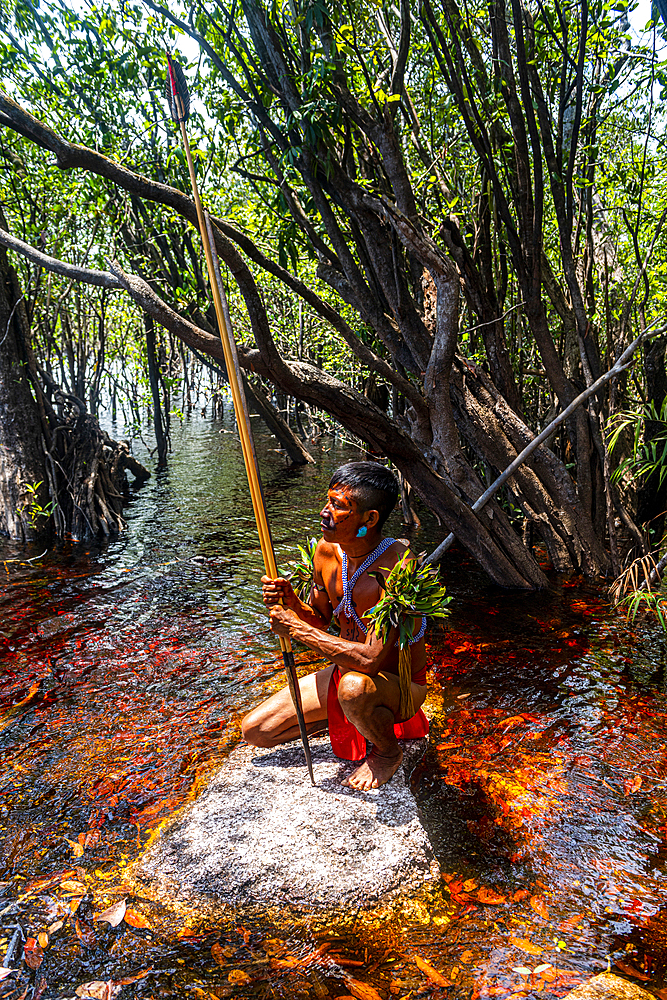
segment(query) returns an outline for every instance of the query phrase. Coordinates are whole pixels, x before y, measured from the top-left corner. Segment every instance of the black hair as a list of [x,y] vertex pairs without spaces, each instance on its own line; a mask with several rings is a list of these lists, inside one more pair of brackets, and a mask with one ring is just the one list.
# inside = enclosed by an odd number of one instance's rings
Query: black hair
[[334,471],[329,484],[329,489],[336,487],[347,487],[354,496],[359,508],[364,512],[371,510],[377,510],[379,514],[378,528],[382,527],[395,506],[399,495],[399,484],[393,473],[379,463],[367,461],[348,462]]

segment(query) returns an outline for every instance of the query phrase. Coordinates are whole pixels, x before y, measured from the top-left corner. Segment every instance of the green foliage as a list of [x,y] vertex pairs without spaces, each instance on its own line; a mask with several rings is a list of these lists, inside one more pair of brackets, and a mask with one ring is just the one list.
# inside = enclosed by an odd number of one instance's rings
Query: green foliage
[[43,481],[32,483],[25,483],[23,487],[27,494],[26,500],[18,507],[16,512],[19,517],[27,516],[34,527],[41,518],[50,518],[53,514],[57,506],[56,501],[50,501],[44,506],[40,505],[38,494],[39,488],[43,485]]
[[667,600],[663,588],[661,578],[664,568],[659,558],[659,551],[666,541],[663,536],[658,552],[639,556],[630,563],[610,586],[609,592],[615,607],[624,609],[629,620],[633,621],[639,613],[648,613],[655,617],[665,632],[667,632]]
[[448,607],[452,597],[447,597],[445,587],[440,584],[437,572],[427,566],[420,567],[417,561],[406,552],[386,576],[378,571],[368,573],[379,582],[384,592],[380,600],[365,616],[373,623],[377,637],[384,643],[392,626],[399,630],[399,648],[406,649],[413,634],[415,621],[424,617],[433,619],[446,617],[449,612]]
[[[632,429],[631,453],[621,460],[614,471],[612,477],[613,482],[619,481],[626,472],[638,479],[657,473],[659,488],[667,475],[667,397],[659,410],[653,401],[640,404],[633,410],[622,410],[612,416],[607,425],[609,452],[613,453],[624,431]],[[651,437],[647,441],[646,430],[647,423],[653,425]]]
[[634,621],[637,615],[642,612],[648,612],[656,618],[663,631],[667,634],[667,598],[663,593],[636,590],[629,593],[616,605],[624,609],[630,621]]
[[298,549],[301,556],[301,562],[290,561],[289,565],[290,569],[285,575],[290,579],[294,590],[300,600],[306,602],[309,598],[314,576],[314,558],[318,540],[314,537],[307,540],[305,546],[298,545]]
[[[459,62],[470,110],[488,130],[493,167],[505,186],[508,204],[505,216],[482,168],[463,115],[444,78],[436,48],[420,17],[413,15],[403,86],[392,94],[391,77],[402,26],[397,5],[352,0],[343,8],[326,0],[296,0],[288,7],[262,2],[262,15],[283,49],[292,97],[285,102],[242,17],[225,19],[223,8],[174,0],[167,9],[200,32],[207,45],[198,52],[169,19],[135,3],[54,0],[39,7],[28,0],[0,0],[0,83],[66,138],[91,146],[149,176],[188,191],[187,169],[178,135],[166,117],[162,97],[165,43],[177,52],[192,85],[193,115],[188,125],[204,200],[280,267],[291,272],[341,314],[359,340],[396,368],[390,336],[355,306],[338,262],[347,254],[362,275],[372,271],[358,216],[349,211],[336,180],[341,171],[358,192],[395,200],[375,130],[389,115],[395,123],[396,148],[421,221],[446,253],[439,220],[452,217],[489,294],[489,308],[503,315],[502,336],[507,343],[526,422],[541,425],[556,400],[522,305],[507,232],[517,221],[516,137],[504,93],[511,72],[493,52],[489,4],[482,0],[460,5]],[[651,102],[655,84],[665,86],[667,67],[648,41],[629,33],[625,1],[591,0],[583,55],[581,115],[576,143],[571,134],[583,8],[547,0],[528,12],[526,39],[530,71],[540,83],[554,130],[559,163],[542,165],[545,199],[540,240],[560,292],[542,295],[552,337],[568,378],[580,378],[579,349],[557,308],[566,284],[552,183],[571,184],[571,224],[578,235],[573,257],[591,264],[586,280],[586,307],[602,359],[614,356],[627,297],[667,199],[664,105]],[[93,175],[58,169],[44,152],[5,128],[0,141],[0,196],[11,230],[35,246],[45,232],[48,252],[74,262],[102,268],[111,252],[129,271],[141,270],[168,303],[205,326],[209,306],[198,239],[174,211],[134,199]],[[65,281],[18,262],[29,297],[38,358],[70,390],[100,377],[126,395],[130,422],[138,428],[149,397],[141,315],[120,296],[110,296],[104,342],[92,318],[102,310],[99,290],[75,290]],[[275,342],[283,357],[308,361],[356,389],[368,371],[320,316],[282,285],[280,278],[249,261],[263,297]],[[458,350],[475,364],[488,366],[485,328],[466,293],[462,298]],[[642,305],[648,322],[667,303],[667,230],[658,238],[647,272],[651,293]],[[644,446],[636,422],[634,454],[620,466],[642,476],[659,463],[664,477],[667,435]],[[396,262],[404,305],[423,301],[414,261],[397,243]],[[239,341],[254,346],[244,302],[232,282],[228,297]],[[166,381],[181,363],[166,335],[158,331]],[[444,43],[452,45],[456,5],[438,15]],[[339,233],[336,240],[313,191],[320,185]],[[390,301],[380,295],[375,313],[401,325]],[[520,49],[508,3],[507,27],[513,60]],[[637,398],[630,385],[624,407],[630,414]],[[294,219],[288,190],[303,214]],[[573,145],[571,180],[566,177],[571,141]],[[589,217],[593,249],[584,244]]]

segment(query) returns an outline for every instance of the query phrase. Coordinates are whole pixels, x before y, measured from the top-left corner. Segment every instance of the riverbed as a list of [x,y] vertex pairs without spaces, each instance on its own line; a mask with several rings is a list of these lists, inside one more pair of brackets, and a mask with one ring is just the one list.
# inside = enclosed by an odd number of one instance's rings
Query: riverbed
[[[177,899],[158,898],[133,875],[137,863],[166,820],[198,795],[239,741],[242,714],[281,682],[281,662],[258,595],[261,561],[238,441],[229,422],[197,416],[174,427],[170,466],[132,495],[126,534],[106,547],[69,544],[43,557],[0,542],[0,757],[1,953],[12,973],[0,982],[1,997],[311,997],[404,998],[434,994],[455,998],[558,996],[608,967],[666,998],[667,712],[664,635],[653,621],[629,622],[611,609],[601,586],[550,576],[550,590],[532,596],[493,589],[461,550],[451,549],[443,573],[454,602],[446,624],[428,632],[431,733],[428,751],[410,778],[423,823],[440,866],[439,878],[384,905],[328,914],[273,906],[248,920],[228,911],[194,912]],[[317,533],[321,503],[332,469],[358,451],[325,436],[315,446],[316,465],[293,470],[258,425],[257,443],[279,566],[298,556],[296,545]],[[426,515],[412,540],[415,550],[430,549],[444,534]],[[313,653],[298,653],[301,670],[319,665]],[[406,534],[395,517],[388,526],[395,537]]]

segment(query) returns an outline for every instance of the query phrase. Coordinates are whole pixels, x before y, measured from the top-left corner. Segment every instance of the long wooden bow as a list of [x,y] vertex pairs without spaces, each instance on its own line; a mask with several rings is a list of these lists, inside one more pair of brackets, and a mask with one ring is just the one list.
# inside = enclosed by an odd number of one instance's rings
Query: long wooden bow
[[[202,207],[185,124],[189,114],[190,100],[184,74],[179,64],[168,55],[168,77],[165,95],[168,101],[172,119],[180,125],[200,231],[234,407],[264,563],[267,576],[275,580],[278,573],[249,417],[235,343],[223,304],[224,294],[211,223]],[[311,757],[292,647],[289,639],[279,636],[289,689],[296,712],[310,779],[315,784]]]

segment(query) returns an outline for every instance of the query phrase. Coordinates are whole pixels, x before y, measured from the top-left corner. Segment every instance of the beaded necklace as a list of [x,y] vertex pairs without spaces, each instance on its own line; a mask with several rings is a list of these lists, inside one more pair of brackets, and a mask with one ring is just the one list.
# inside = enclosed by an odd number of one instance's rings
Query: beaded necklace
[[[367,557],[354,573],[352,577],[348,580],[348,558],[346,552],[342,553],[342,578],[343,596],[333,615],[338,618],[343,609],[348,619],[353,619],[365,636],[369,631],[357,614],[352,597],[353,588],[358,580],[370,567],[377,558],[381,555],[396,541],[392,538],[385,538],[380,543]],[[423,617],[420,629],[410,641],[410,646],[422,638],[426,629],[427,619]]]

